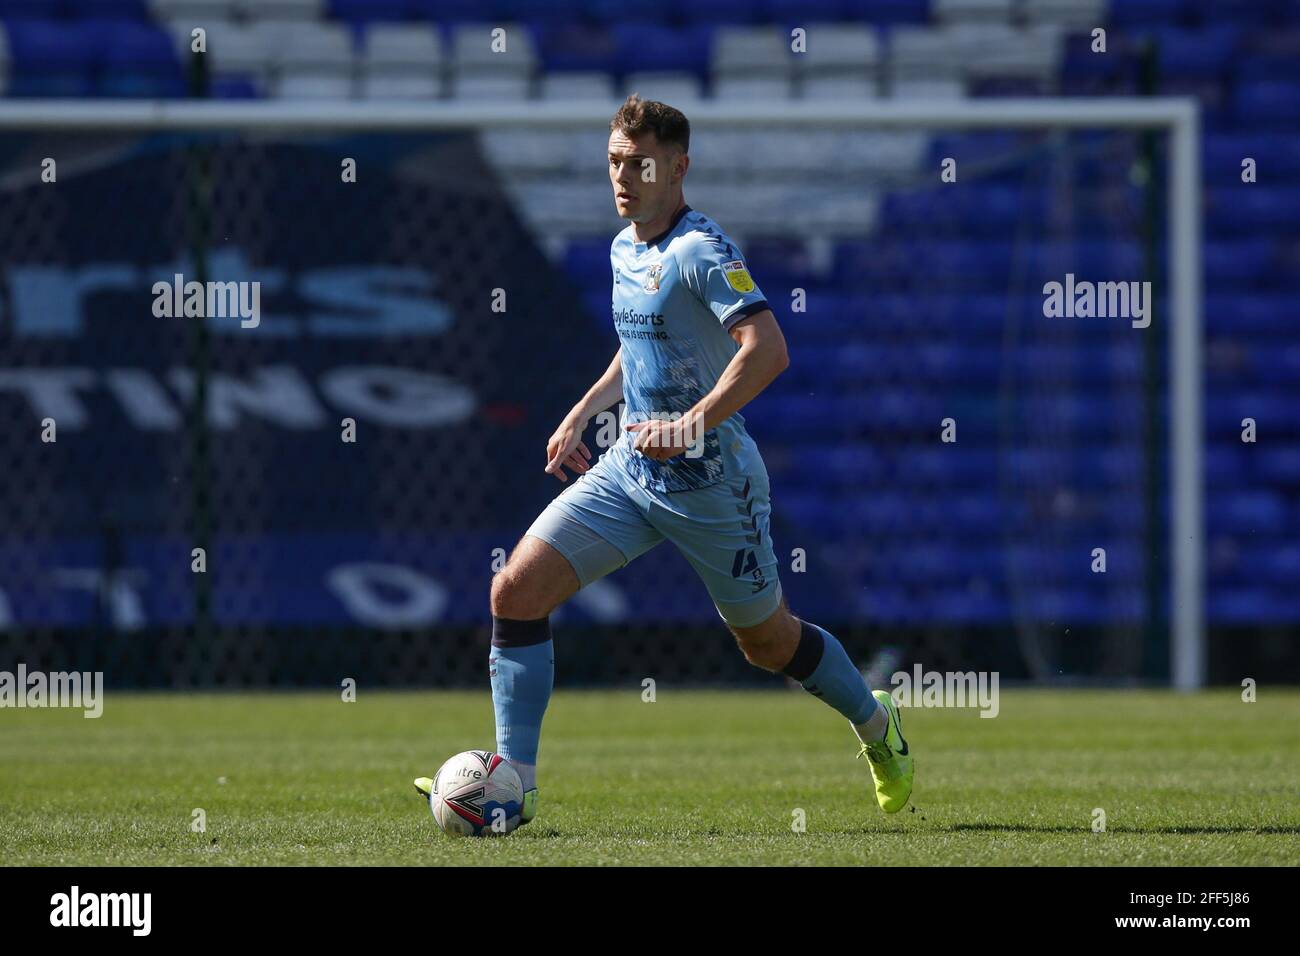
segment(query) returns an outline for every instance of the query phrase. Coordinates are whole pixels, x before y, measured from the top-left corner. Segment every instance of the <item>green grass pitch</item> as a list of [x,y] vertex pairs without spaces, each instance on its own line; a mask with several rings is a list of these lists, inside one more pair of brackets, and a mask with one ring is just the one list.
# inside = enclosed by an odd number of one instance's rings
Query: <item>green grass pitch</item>
[[[1257,703],[1243,703],[1232,690],[1182,696],[1160,691],[1003,691],[999,717],[981,720],[975,710],[904,710],[905,730],[918,762],[913,811],[887,817],[874,804],[866,761],[856,761],[853,735],[842,718],[802,692],[678,690],[660,686],[655,703],[642,702],[640,689],[557,692],[542,741],[542,809],[536,822],[501,840],[451,840],[442,835],[410,783],[456,751],[493,745],[489,693],[359,691],[357,703],[344,703],[337,693],[109,694],[98,721],[68,710],[0,710],[0,844],[10,865],[513,864],[659,865],[1300,864],[1300,692],[1262,689]],[[1106,811],[1106,832],[1092,832],[1094,807]],[[206,812],[206,832],[192,832],[194,809]],[[804,813],[806,831],[793,829],[797,809]]]

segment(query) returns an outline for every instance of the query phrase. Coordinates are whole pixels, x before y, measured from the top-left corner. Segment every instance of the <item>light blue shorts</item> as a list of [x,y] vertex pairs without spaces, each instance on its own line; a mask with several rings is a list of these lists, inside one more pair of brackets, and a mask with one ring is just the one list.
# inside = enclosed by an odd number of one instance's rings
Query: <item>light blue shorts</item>
[[604,452],[586,473],[579,476],[547,506],[525,533],[550,543],[569,561],[583,587],[628,563],[666,539],[682,552],[702,579],[722,619],[733,627],[751,627],[767,619],[778,607],[782,595],[770,532],[769,476],[761,465],[751,474],[737,475],[702,489],[665,493],[641,487],[627,472],[616,447]]

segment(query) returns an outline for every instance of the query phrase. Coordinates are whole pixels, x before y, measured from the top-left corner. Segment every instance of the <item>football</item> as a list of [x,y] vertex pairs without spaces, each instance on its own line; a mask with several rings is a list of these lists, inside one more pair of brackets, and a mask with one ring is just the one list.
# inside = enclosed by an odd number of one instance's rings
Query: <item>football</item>
[[429,804],[434,818],[443,832],[451,836],[494,836],[507,834],[519,826],[523,799],[523,788],[519,775],[504,757],[488,751],[470,750],[456,755],[446,761],[434,776]]

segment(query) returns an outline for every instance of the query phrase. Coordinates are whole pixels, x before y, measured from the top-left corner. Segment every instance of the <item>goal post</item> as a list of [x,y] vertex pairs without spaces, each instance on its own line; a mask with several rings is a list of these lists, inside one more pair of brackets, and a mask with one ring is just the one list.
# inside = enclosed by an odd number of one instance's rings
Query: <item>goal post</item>
[[[1205,513],[1203,483],[1203,275],[1199,105],[1189,98],[1039,98],[1007,99],[764,104],[692,103],[687,112],[697,131],[733,127],[772,129],[811,127],[948,130],[954,131],[1036,129],[1157,131],[1168,135],[1167,209],[1169,300],[1168,348],[1170,431],[1168,436],[1170,505],[1168,545],[1171,685],[1182,691],[1203,687],[1206,675]],[[6,100],[0,103],[0,132],[175,132],[225,130],[308,133],[419,132],[461,129],[602,127],[609,121],[611,103],[394,103],[125,101],[71,102]]]

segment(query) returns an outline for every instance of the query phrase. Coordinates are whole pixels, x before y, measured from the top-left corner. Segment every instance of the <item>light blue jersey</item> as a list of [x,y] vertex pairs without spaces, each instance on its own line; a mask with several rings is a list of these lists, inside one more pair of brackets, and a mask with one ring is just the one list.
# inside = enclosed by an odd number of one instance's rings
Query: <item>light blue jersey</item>
[[[621,341],[625,422],[674,418],[688,411],[713,388],[738,348],[728,331],[737,321],[770,307],[749,274],[739,250],[712,219],[685,206],[666,232],[650,242],[638,242],[630,225],[615,238],[610,249],[613,278],[612,318]],[[703,443],[664,463],[632,450],[633,433],[624,433],[612,451],[640,487],[662,492],[695,490],[756,470],[762,460],[739,412],[704,434]]]
[[[768,619],[778,606],[782,592],[770,525],[770,488],[766,467],[738,412],[710,430],[696,446],[664,463],[633,450],[634,433],[627,432],[555,498],[526,532],[550,544],[570,562],[583,588],[666,540],[672,541],[702,578],[722,618],[734,627],[752,627]],[[616,237],[611,248],[614,324],[621,340],[625,421],[672,417],[685,412],[712,390],[739,348],[727,331],[744,318],[769,307],[750,276],[738,249],[711,219],[686,207],[659,238],[638,243],[630,226]]]

